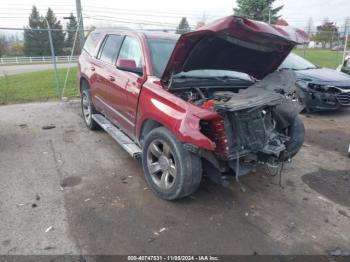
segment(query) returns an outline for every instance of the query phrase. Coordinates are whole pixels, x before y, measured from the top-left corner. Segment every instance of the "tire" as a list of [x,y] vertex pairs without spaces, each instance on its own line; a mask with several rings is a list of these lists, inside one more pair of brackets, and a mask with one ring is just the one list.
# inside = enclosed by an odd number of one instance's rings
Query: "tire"
[[92,115],[93,114],[97,113],[92,103],[92,102],[90,94],[90,90],[86,87],[83,86],[82,88],[81,97],[81,107],[84,120],[85,123],[87,127],[91,130],[96,130],[100,128],[100,126],[93,120]]
[[167,200],[176,200],[190,195],[196,191],[201,181],[202,175],[202,171],[201,158],[184,149],[183,146],[169,130],[163,127],[159,127],[152,130],[146,137],[144,141],[142,156],[142,162],[144,173],[146,180],[153,192],[161,198]]
[[291,138],[286,144],[286,149],[283,154],[282,156],[282,160],[285,161],[295,156],[299,151],[304,143],[305,131],[304,123],[303,122],[299,116],[296,116],[292,124],[288,127],[287,132],[288,136]]

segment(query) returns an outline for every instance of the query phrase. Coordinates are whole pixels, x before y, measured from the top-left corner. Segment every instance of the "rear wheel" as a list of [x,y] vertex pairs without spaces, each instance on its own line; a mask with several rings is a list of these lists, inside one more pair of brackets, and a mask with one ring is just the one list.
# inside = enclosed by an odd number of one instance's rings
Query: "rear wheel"
[[184,149],[183,146],[170,131],[163,127],[159,127],[151,131],[146,137],[144,142],[142,160],[145,177],[152,190],[160,197],[167,200],[174,200],[182,198],[192,194],[198,187],[200,183],[202,175],[202,168],[200,158]]
[[99,129],[99,125],[93,120],[92,115],[96,113],[96,111],[92,103],[90,95],[90,91],[88,88],[84,87],[83,87],[81,95],[81,105],[84,121],[86,125],[89,129],[94,130]]

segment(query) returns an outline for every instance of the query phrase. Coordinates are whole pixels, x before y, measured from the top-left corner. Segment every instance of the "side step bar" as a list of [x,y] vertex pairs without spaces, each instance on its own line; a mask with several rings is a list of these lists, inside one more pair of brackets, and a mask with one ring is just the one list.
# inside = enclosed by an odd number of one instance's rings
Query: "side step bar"
[[119,129],[115,126],[101,114],[93,114],[92,117],[108,134],[110,134],[113,139],[119,144],[135,159],[140,158],[141,156],[142,151],[140,147],[136,144],[126,135]]

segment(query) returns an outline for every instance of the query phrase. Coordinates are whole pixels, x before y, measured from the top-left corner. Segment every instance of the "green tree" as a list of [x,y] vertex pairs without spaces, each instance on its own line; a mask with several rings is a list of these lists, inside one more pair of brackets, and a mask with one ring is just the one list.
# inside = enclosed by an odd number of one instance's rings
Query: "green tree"
[[12,42],[11,44],[10,42],[9,49],[8,53],[12,55],[10,56],[23,56],[24,52],[23,51],[24,48],[23,43],[19,42]]
[[[48,29],[47,23],[48,24],[49,24],[50,29],[54,29],[51,31],[53,43],[55,55],[60,55],[64,54],[64,50],[65,34],[62,29],[62,26],[60,22],[56,17],[52,9],[48,8],[46,15],[44,19],[43,28]],[[50,44],[48,34],[44,41],[44,45],[43,47],[47,55],[51,54]]]
[[41,31],[37,31],[34,29],[42,29],[43,25],[43,18],[39,13],[35,5],[34,7],[33,5],[31,13],[29,17],[29,23],[24,32],[24,51],[25,55],[30,56],[39,56],[44,55],[43,44],[43,40],[48,37],[47,36],[47,32]]
[[8,47],[8,41],[5,35],[0,35],[0,58],[4,56],[6,54]]
[[80,51],[79,37],[76,37],[77,32],[73,30],[77,30],[78,26],[78,24],[75,16],[74,16],[72,12],[69,17],[69,21],[67,25],[68,32],[67,33],[67,37],[65,43],[65,48],[68,54],[71,54],[75,38],[76,38],[75,46],[74,50],[74,54],[79,54],[81,50]]
[[333,22],[329,22],[326,20],[325,19],[324,23],[316,28],[317,30],[316,34],[313,36],[313,40],[321,43],[323,48],[326,48],[328,43],[328,47],[332,47],[334,42],[337,41],[339,34],[338,29],[334,24]]
[[177,35],[178,34],[181,34],[191,31],[191,29],[187,20],[186,17],[182,17],[182,18],[176,30]]
[[235,15],[250,19],[261,21],[268,22],[274,23],[277,19],[281,17],[278,13],[283,7],[283,5],[280,6],[275,8],[272,8],[272,6],[275,1],[276,0],[237,0],[237,8],[234,8],[234,13]]

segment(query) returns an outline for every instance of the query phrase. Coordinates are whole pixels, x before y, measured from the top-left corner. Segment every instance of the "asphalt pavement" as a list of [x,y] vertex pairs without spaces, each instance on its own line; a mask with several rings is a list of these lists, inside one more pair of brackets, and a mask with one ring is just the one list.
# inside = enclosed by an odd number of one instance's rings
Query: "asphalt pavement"
[[[54,68],[53,64],[28,64],[24,65],[0,65],[0,76],[7,75],[12,75],[24,73],[40,71],[54,69]],[[70,63],[72,64],[64,63],[59,63],[61,64],[57,64],[57,68],[61,68],[74,67],[76,66],[76,63]]]
[[204,179],[199,189],[193,196],[174,202],[162,201],[150,191],[145,181],[140,163],[132,158],[103,131],[90,131],[84,126],[78,100],[65,102],[34,103],[0,106],[0,254],[200,254],[328,254],[333,250],[350,251],[350,163],[347,153],[350,135],[350,110],[326,114],[312,114],[303,116],[306,128],[306,141],[300,152],[291,163],[286,165],[284,172],[283,190],[278,185],[278,178],[270,175],[262,169],[241,178],[246,190],[244,194],[234,181],[226,188]]

